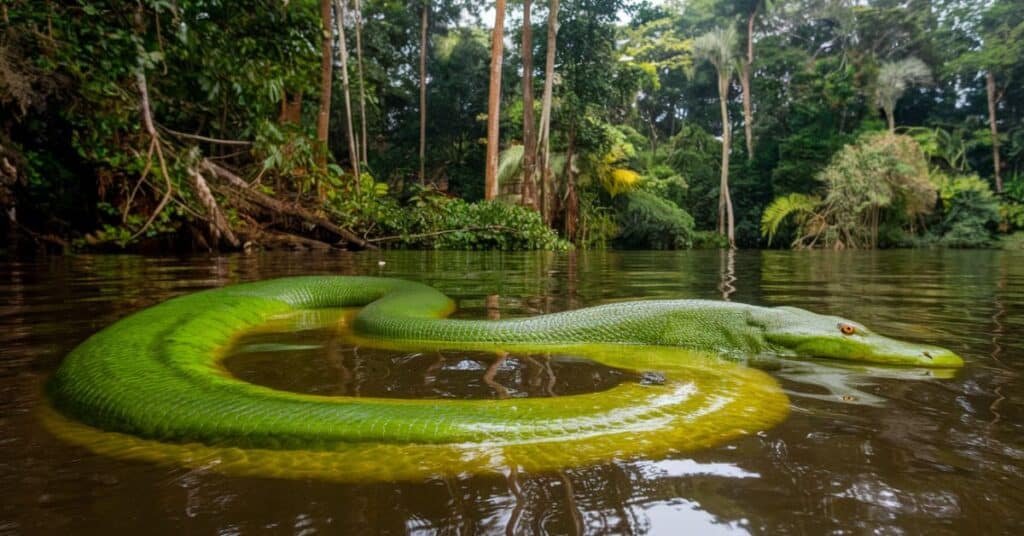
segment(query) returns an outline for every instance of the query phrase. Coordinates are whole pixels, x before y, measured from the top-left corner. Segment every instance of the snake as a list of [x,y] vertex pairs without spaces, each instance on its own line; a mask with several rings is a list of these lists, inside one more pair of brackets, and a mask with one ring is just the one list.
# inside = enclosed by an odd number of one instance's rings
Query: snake
[[[818,358],[911,367],[958,368],[964,360],[948,349],[887,338],[854,321],[791,307],[765,307],[722,301],[684,299],[618,302],[530,317],[484,320],[448,318],[457,309],[454,300],[427,284],[394,278],[351,276],[298,276],[231,285],[179,296],[127,316],[88,338],[69,353],[45,386],[50,404],[45,420],[58,436],[103,454],[127,458],[216,468],[240,474],[356,481],[397,480],[469,473],[499,473],[513,467],[542,472],[606,461],[662,456],[703,448],[769,428],[786,419],[789,398],[771,376],[732,357],[771,355],[794,359]],[[355,344],[383,348],[447,348],[579,356],[613,367],[657,374],[658,382],[626,381],[602,391],[550,398],[470,399],[408,399],[317,395],[289,392],[249,383],[232,376],[222,363],[242,333],[318,312],[335,312],[321,317]]]

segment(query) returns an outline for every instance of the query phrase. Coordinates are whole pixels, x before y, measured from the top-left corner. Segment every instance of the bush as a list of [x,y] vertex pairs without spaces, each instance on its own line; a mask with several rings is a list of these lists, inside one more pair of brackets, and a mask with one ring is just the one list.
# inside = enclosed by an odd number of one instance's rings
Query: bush
[[[431,225],[419,231],[423,236],[408,239],[405,245],[448,250],[478,250],[485,249],[508,250],[571,250],[571,244],[559,238],[557,234],[545,225],[537,212],[522,206],[498,202],[485,201],[471,204],[461,199],[451,199],[442,205],[440,212],[426,214]],[[428,233],[439,233],[432,236]]]
[[976,176],[963,176],[951,177],[940,176],[937,181],[943,208],[943,217],[940,227],[942,234],[938,244],[948,247],[963,248],[988,247],[993,244],[993,230],[1000,219],[999,206],[995,196],[986,182]]
[[1002,237],[999,245],[1002,249],[1015,250],[1024,250],[1024,232],[1016,232]]
[[410,199],[409,206],[392,209],[388,218],[380,220],[388,223],[399,238],[392,243],[401,247],[452,250],[567,250],[573,247],[544,224],[539,214],[528,208],[497,201],[469,203],[461,199],[442,196],[426,190]]
[[694,233],[693,248],[698,249],[724,249],[729,247],[729,243],[727,237],[715,231],[697,231]]
[[579,222],[576,240],[577,244],[584,249],[606,249],[619,233],[619,228],[617,223],[615,211],[611,208],[600,204],[599,197],[593,191],[580,191],[579,204]]
[[616,241],[617,246],[629,249],[683,249],[692,247],[694,236],[694,220],[688,213],[674,204],[645,191],[637,191],[619,197],[618,222],[621,231]]

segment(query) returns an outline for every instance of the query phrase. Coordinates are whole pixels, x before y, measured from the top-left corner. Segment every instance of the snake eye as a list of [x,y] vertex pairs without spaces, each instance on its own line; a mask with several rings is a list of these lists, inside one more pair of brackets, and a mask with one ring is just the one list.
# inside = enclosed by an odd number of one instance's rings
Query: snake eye
[[847,336],[852,335],[856,333],[856,329],[853,325],[846,323],[838,323],[838,327],[842,334],[847,335]]

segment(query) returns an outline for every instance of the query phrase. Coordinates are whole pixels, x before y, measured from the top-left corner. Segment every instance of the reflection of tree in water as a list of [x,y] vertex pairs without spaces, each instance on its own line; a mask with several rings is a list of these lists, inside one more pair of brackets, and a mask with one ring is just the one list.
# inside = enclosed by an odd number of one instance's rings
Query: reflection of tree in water
[[737,290],[733,284],[737,281],[735,273],[735,261],[736,249],[720,249],[720,277],[719,290],[724,301],[729,301],[731,295]]

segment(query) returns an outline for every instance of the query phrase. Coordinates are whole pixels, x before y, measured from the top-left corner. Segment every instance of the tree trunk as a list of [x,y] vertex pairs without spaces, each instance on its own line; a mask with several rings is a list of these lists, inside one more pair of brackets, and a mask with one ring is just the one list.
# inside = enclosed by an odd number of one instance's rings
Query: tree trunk
[[427,103],[426,94],[426,72],[428,24],[429,2],[425,1],[422,8],[421,19],[420,62],[419,69],[420,73],[420,122],[419,145],[419,180],[421,185],[425,185],[425,156],[426,134]]
[[359,146],[361,150],[361,161],[364,165],[368,160],[367,153],[368,142],[366,114],[365,81],[363,63],[363,53],[361,41],[362,23],[363,25],[361,6],[360,0],[355,0],[356,20],[356,39],[359,87],[360,111],[361,134]]
[[995,76],[990,70],[986,76],[986,82],[988,109],[991,135],[993,155],[994,176],[997,193],[1002,193],[1003,189],[1001,174],[1000,145],[997,126],[996,115],[996,108],[997,102]]
[[747,57],[741,72],[741,82],[743,98],[744,125],[747,157],[748,161],[753,159],[752,116],[751,76],[754,56],[753,37],[754,23],[757,11],[755,3],[755,8],[750,12],[747,24]]
[[729,169],[729,161],[731,146],[731,127],[727,107],[728,89],[729,81],[724,72],[720,72],[718,85],[720,100],[721,119],[723,124],[722,147],[722,160],[719,203],[719,233],[725,231],[731,249],[735,249],[734,224],[734,218],[728,181]]
[[883,110],[886,116],[887,124],[890,135],[895,135],[894,107],[884,106]]
[[[320,103],[317,122],[317,139],[318,143],[317,162],[321,170],[326,172],[328,147],[328,134],[330,113],[332,78],[332,29],[331,0],[320,0],[322,23],[322,31],[321,86]],[[317,189],[321,197],[324,193],[322,187]]]
[[578,225],[579,213],[578,198],[575,187],[575,181],[573,161],[575,150],[575,131],[571,131],[568,136],[566,154],[566,159],[563,172],[565,183],[565,189],[564,208],[565,212],[564,221],[564,228],[566,240],[575,241]]
[[523,171],[522,204],[535,210],[539,209],[536,196],[536,140],[534,116],[533,77],[533,52],[531,14],[532,0],[524,0],[523,7],[524,11],[522,32],[523,98],[523,158],[522,165]]
[[498,162],[501,76],[503,48],[503,30],[506,0],[497,0],[494,28],[492,34],[490,76],[487,121],[487,139],[485,181],[485,199],[492,200],[496,198],[498,194],[497,174]]
[[339,46],[343,87],[343,94],[345,106],[346,130],[348,141],[349,153],[355,184],[355,191],[359,193],[361,182],[361,176],[359,162],[359,154],[354,134],[348,70],[348,52],[344,28],[345,12],[345,4],[347,0],[336,0],[337,27],[339,36]]
[[553,189],[552,173],[550,167],[550,129],[552,109],[554,68],[558,22],[559,0],[550,0],[547,30],[547,43],[544,86],[542,97],[542,110],[540,124],[540,164],[542,177],[540,187],[540,207],[543,221],[550,226],[552,221]]

